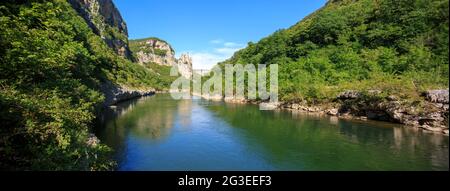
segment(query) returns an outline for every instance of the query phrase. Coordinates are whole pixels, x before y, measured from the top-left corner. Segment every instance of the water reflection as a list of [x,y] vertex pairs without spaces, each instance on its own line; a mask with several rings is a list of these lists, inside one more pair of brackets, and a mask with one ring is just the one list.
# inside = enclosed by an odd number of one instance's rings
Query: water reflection
[[448,137],[440,135],[422,133],[412,129],[404,128],[399,125],[388,123],[369,121],[359,121],[343,120],[333,117],[327,117],[322,115],[293,111],[274,112],[268,111],[259,111],[257,107],[231,104],[225,106],[219,105],[209,107],[210,110],[217,113],[234,128],[241,128],[246,136],[240,141],[246,141],[241,145],[250,145],[255,141],[264,148],[266,159],[272,162],[277,169],[290,170],[384,170],[448,170]]
[[121,170],[448,170],[448,136],[423,133],[387,123],[341,120],[335,117],[329,117],[293,111],[260,111],[258,106],[253,105],[233,104],[198,99],[190,100],[172,100],[169,95],[158,95],[120,104],[115,108],[105,112],[101,119],[97,133],[101,140],[115,149]]
[[145,97],[138,99],[120,103],[113,107],[108,108],[99,118],[99,123],[96,134],[98,135],[100,139],[113,148],[119,156],[118,159],[120,163],[126,154],[128,145],[127,138],[131,137],[153,141],[155,142],[162,141],[169,135],[178,118],[182,127],[189,128],[191,121],[190,115],[192,104],[191,100],[184,100],[178,101],[172,100],[167,97],[152,96],[154,97]]

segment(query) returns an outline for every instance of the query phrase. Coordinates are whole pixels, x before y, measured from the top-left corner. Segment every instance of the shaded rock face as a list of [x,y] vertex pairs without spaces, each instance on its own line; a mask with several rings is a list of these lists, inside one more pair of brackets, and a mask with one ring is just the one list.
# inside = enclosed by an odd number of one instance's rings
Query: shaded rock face
[[107,45],[115,51],[119,55],[132,60],[132,55],[128,45],[128,35],[127,26],[120,13],[114,4],[112,0],[69,0],[69,2],[72,6],[85,20],[92,30],[104,40]]
[[182,54],[178,60],[177,61],[177,65],[179,73],[184,77],[188,79],[191,79],[193,74],[192,62],[192,58],[187,54]]
[[133,89],[129,89],[125,87],[121,87],[113,84],[110,82],[105,82],[101,84],[100,91],[105,95],[105,99],[103,103],[103,107],[107,107],[113,105],[114,105],[120,102],[132,99],[155,94],[155,89],[139,90]]
[[179,59],[175,58],[175,52],[171,46],[167,42],[154,38],[150,38],[148,39],[131,41],[132,47],[135,54],[136,60],[141,64],[155,63],[159,65],[170,66],[177,66],[179,73],[184,77],[190,80],[193,72],[192,63],[192,58],[187,54],[182,54]]

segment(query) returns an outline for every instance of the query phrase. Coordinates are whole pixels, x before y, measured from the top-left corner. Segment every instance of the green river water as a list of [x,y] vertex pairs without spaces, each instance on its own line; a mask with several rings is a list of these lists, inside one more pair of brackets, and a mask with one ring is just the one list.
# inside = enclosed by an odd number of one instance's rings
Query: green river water
[[443,135],[422,132],[405,128],[399,125],[379,122],[342,120],[334,117],[327,117],[291,111],[260,111],[257,105],[234,104],[200,99],[174,100],[166,93],[121,103],[114,108],[106,111],[100,118],[96,133],[101,141],[114,149],[119,170],[257,170],[449,170],[449,137]]

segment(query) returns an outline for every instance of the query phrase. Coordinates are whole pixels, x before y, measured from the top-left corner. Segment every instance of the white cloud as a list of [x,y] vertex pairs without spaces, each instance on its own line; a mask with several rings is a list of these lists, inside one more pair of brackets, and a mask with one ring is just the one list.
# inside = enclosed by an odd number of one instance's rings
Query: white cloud
[[242,47],[245,45],[237,43],[233,42],[225,42],[223,45],[226,47]]
[[192,57],[193,63],[193,68],[196,69],[202,69],[209,70],[215,65],[220,62],[224,61],[232,56],[237,51],[245,47],[244,45],[239,43],[233,42],[227,42],[221,39],[214,39],[216,40],[211,40],[210,43],[215,45],[216,48],[213,48],[212,51],[200,51],[202,52],[194,51],[189,51],[189,55]]
[[223,55],[212,53],[204,52],[200,52],[198,53],[191,53],[190,56],[192,57],[193,63],[193,68],[196,69],[204,69],[209,70],[215,65],[219,62],[223,61],[229,58],[229,57]]
[[221,39],[213,39],[215,40],[211,40],[210,43],[213,44],[222,44],[224,41]]
[[215,51],[216,52],[220,54],[230,55],[230,57],[231,57],[233,53],[241,49],[243,47],[235,48],[224,47],[220,48],[216,48]]

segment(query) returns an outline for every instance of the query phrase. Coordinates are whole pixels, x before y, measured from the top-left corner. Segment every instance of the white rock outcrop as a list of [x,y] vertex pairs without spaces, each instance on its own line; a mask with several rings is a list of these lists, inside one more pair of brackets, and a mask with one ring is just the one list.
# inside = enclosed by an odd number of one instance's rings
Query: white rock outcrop
[[149,39],[137,40],[131,41],[135,54],[136,60],[141,64],[150,64],[154,63],[159,65],[170,66],[174,66],[178,67],[178,70],[181,75],[186,78],[191,79],[193,71],[192,66],[192,58],[187,54],[182,54],[179,59],[175,58],[175,52],[171,46],[166,42],[162,40],[155,38],[147,38]]

